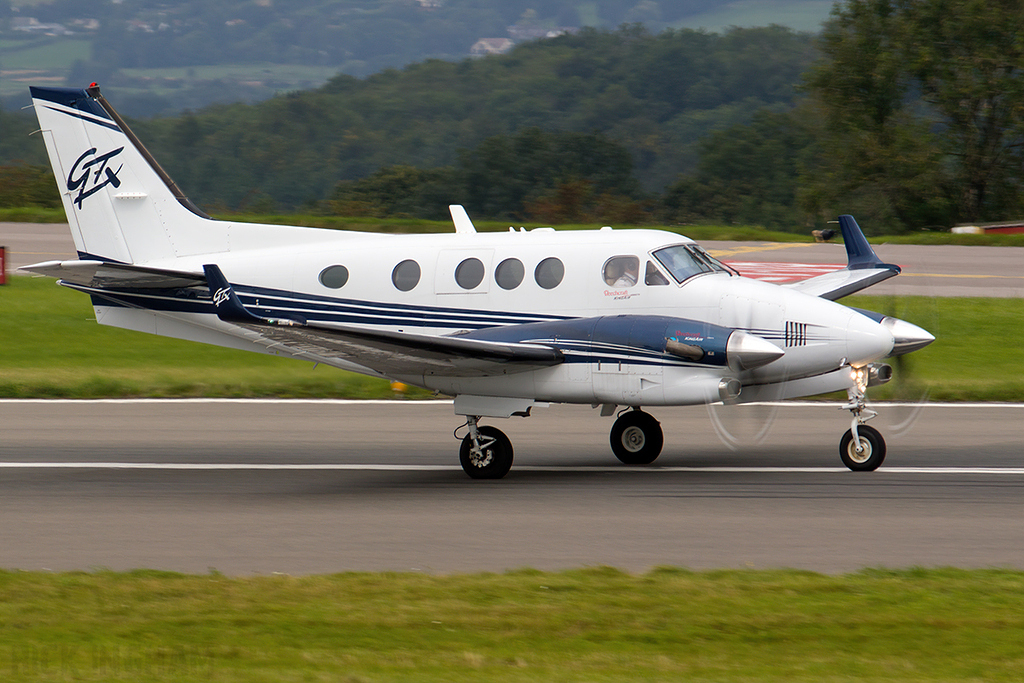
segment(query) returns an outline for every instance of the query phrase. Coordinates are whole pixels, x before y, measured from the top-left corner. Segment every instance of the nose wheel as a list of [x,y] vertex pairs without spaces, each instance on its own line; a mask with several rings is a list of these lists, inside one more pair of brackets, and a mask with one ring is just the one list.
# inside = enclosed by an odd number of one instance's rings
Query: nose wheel
[[658,421],[651,415],[639,410],[629,410],[621,415],[613,425],[610,436],[610,442],[613,453],[623,463],[633,465],[651,464],[659,455],[664,443],[663,432]]
[[858,426],[856,437],[852,428],[845,433],[840,443],[840,456],[843,462],[851,471],[872,471],[878,468],[884,460],[886,453],[886,445],[880,433],[876,429],[864,424]]

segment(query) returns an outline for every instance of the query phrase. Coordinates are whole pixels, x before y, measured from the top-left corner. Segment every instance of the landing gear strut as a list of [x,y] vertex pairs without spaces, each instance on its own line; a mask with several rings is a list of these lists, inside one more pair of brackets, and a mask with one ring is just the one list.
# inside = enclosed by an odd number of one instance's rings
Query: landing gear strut
[[845,433],[840,442],[840,456],[844,464],[852,471],[874,471],[883,463],[886,453],[885,441],[877,430],[864,423],[878,415],[876,411],[868,409],[865,392],[868,383],[867,368],[853,368],[853,386],[848,389],[848,403],[840,409],[850,410],[853,415],[850,429]]
[[653,416],[638,409],[633,409],[621,414],[613,425],[610,436],[611,447],[616,457],[623,463],[633,465],[650,464],[659,456],[665,439],[660,424]]
[[467,416],[468,434],[463,438],[460,450],[460,462],[467,475],[475,479],[500,479],[507,474],[513,464],[513,449],[510,441],[504,433],[496,428],[488,426],[478,427],[478,416]]

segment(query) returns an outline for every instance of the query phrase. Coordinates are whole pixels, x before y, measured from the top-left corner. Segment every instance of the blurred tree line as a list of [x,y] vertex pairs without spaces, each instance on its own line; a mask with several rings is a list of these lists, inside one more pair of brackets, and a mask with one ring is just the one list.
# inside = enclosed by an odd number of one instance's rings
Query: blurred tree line
[[474,217],[571,222],[735,222],[803,231],[840,213],[855,213],[870,232],[949,227],[956,223],[1020,216],[1024,165],[1024,15],[1011,0],[847,0],[837,5],[819,40],[778,27],[730,30],[722,34],[669,30],[655,35],[634,24],[614,31],[592,30],[521,45],[508,55],[452,63],[434,60],[361,79],[340,75],[318,90],[285,95],[257,105],[217,106],[183,116],[132,123],[139,135],[183,188],[207,209],[273,210],[299,207],[313,211],[443,218],[449,203],[463,203]]

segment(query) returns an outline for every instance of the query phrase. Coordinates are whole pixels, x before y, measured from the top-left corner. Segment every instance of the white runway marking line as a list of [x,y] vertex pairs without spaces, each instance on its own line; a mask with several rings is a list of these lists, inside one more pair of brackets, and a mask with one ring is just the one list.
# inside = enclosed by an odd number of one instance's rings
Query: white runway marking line
[[[336,463],[312,464],[228,463],[64,462],[0,462],[0,469],[83,469],[193,471],[413,471],[421,472],[430,471],[442,472],[461,471],[461,467],[457,465],[344,464]],[[846,467],[698,467],[676,466],[634,468],[618,466],[516,466],[513,471],[596,473],[726,473],[789,474],[850,473]],[[1006,475],[1024,475],[1024,467],[882,467],[875,474]]]
[[[396,400],[392,399],[284,399],[262,398],[245,399],[231,398],[188,398],[178,399],[156,398],[136,398],[132,399],[0,399],[0,404],[42,404],[57,405],[66,404],[89,405],[122,404],[148,404],[163,405],[210,404],[319,405],[330,405],[428,406],[453,405],[453,399]],[[928,408],[1013,408],[1024,409],[1024,403],[991,402],[973,403],[950,403],[928,402],[923,404],[904,402],[882,401],[871,401],[871,406],[892,407],[915,407],[919,405]],[[820,407],[825,408],[839,408],[843,406],[843,402],[825,401],[791,401],[738,403],[741,406],[774,406],[792,408]],[[658,410],[670,410],[674,408],[692,408],[701,406],[657,407]],[[549,406],[571,405],[552,403]]]

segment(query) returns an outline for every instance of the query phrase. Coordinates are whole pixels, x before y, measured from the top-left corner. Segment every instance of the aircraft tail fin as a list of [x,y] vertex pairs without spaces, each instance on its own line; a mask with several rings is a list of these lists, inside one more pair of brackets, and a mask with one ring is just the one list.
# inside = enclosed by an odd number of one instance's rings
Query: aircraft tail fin
[[85,89],[38,87],[30,88],[40,127],[80,258],[95,259],[107,262],[139,263],[194,254],[225,251],[228,247],[226,229],[220,222],[211,220],[188,199],[94,86]]

